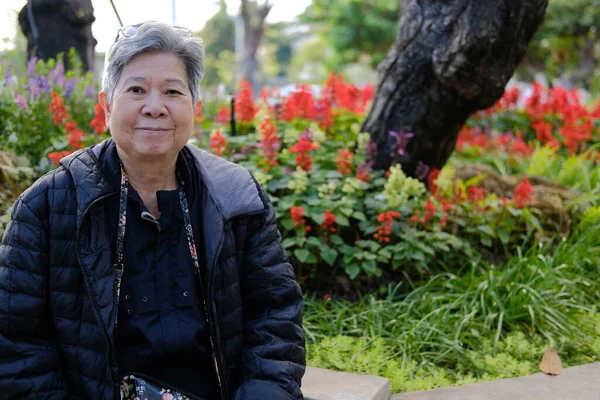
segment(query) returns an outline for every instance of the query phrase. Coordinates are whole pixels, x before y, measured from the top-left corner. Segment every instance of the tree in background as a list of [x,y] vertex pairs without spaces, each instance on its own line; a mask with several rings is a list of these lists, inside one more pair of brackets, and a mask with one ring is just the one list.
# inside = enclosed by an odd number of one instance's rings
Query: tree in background
[[400,7],[400,0],[315,0],[300,17],[301,22],[308,23],[315,27],[320,36],[334,48],[336,66],[361,61],[365,61],[374,69],[385,57],[393,43],[396,36]]
[[224,83],[236,86],[233,81],[235,66],[235,23],[232,16],[227,13],[227,6],[224,0],[218,0],[219,11],[206,22],[202,30],[197,34],[203,41],[206,55],[205,62],[205,76],[203,80],[203,84],[210,86],[216,85],[220,83]]
[[245,0],[241,0],[241,6],[240,11],[244,24],[244,51],[242,63],[243,75],[252,85],[253,91],[257,93],[259,89],[257,84],[256,77],[259,68],[257,57],[257,52],[262,40],[265,29],[265,22],[266,18],[273,6],[269,0],[265,0],[263,4],[259,5],[257,1]]
[[374,168],[387,170],[393,162],[398,162],[406,173],[413,176],[419,163],[438,169],[443,167],[454,149],[459,131],[470,115],[476,111],[490,107],[502,96],[506,84],[527,51],[528,44],[543,19],[548,0],[432,0],[425,2],[417,0],[405,0],[403,6],[399,31],[395,42],[385,59],[378,67],[379,81],[370,112],[361,129],[369,134],[378,147]]
[[[75,49],[82,62],[84,70],[93,70],[95,53],[96,39],[92,36],[91,24],[95,21],[94,12],[91,0],[30,0],[20,12],[18,18],[20,27],[28,42],[27,47],[29,55],[34,55],[43,60],[55,59],[59,53],[67,54],[71,48]],[[69,68],[68,62],[65,58],[66,68]]]

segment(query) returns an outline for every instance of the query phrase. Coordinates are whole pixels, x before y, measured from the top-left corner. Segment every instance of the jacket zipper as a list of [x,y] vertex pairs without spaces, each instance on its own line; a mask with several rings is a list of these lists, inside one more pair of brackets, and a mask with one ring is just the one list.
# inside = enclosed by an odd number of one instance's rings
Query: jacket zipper
[[[213,260],[212,265],[209,276],[209,302],[211,305],[211,312],[213,303],[212,298],[212,290],[214,287],[214,271],[220,255],[223,246],[225,233],[223,229],[219,242],[219,245],[217,249],[217,252]],[[217,369],[217,376],[219,376],[219,371],[223,364],[222,356],[219,350],[219,348],[213,345],[215,356],[215,362]],[[223,376],[223,380],[219,379],[220,386],[221,390],[221,396],[223,400],[228,400],[228,389],[225,383],[225,376]],[[220,339],[218,334],[218,330],[214,328],[215,335],[217,335],[217,343],[220,343]],[[224,228],[226,221],[224,221]],[[211,336],[211,343],[212,341],[212,334]],[[222,373],[225,375],[225,372]],[[206,300],[205,305],[206,307]]]
[[[215,365],[217,372],[217,377],[220,387],[222,400],[228,400],[229,398],[228,387],[225,381],[225,372],[223,372],[223,378],[220,377],[220,369],[224,363],[219,347],[215,346],[212,336],[212,333],[211,323],[209,320],[209,329],[211,333],[209,336],[212,348],[213,348],[213,356]],[[220,256],[224,241],[225,234],[224,229],[228,221],[224,219],[223,222],[223,230],[221,234],[216,254],[213,260],[210,272],[208,289],[209,293],[208,303],[212,306],[213,302],[213,294],[215,274],[215,268]],[[206,299],[203,292],[203,298],[204,304],[207,314],[207,319],[214,318],[212,311],[212,307],[208,310]],[[237,217],[236,218],[248,217],[260,214],[264,212],[264,210],[260,210],[260,211],[248,213]],[[221,343],[218,330],[214,328],[214,332],[217,336],[217,343]]]
[[[76,232],[76,256],[80,267],[83,273],[84,280],[89,297],[92,304],[92,309],[97,325],[100,327],[103,338],[105,342],[107,354],[106,353],[107,368],[109,383],[113,388],[114,393],[113,398],[118,399],[119,398],[118,387],[115,382],[111,366],[112,366],[112,349],[107,330],[100,318],[97,302],[95,298],[92,294],[88,273],[89,273],[82,263],[79,247],[79,242],[81,230],[81,224],[78,224]],[[96,199],[84,210],[81,220],[82,222],[85,216],[94,204],[116,193],[112,193]]]

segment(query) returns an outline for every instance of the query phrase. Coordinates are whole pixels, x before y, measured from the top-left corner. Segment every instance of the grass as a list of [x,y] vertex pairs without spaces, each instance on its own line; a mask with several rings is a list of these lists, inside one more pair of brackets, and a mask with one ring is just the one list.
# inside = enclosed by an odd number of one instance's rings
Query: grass
[[600,207],[593,207],[586,212],[579,226],[569,238],[517,252],[505,265],[498,266],[479,261],[466,265],[455,273],[446,273],[434,276],[426,282],[390,288],[386,297],[364,296],[356,303],[334,300],[324,301],[306,298],[304,324],[307,338],[309,364],[333,369],[382,375],[390,378],[394,391],[417,390],[534,373],[544,350],[550,344],[556,345],[566,365],[574,365],[597,360],[600,352],[600,318],[596,313],[600,292],[600,235],[590,233],[600,231]]

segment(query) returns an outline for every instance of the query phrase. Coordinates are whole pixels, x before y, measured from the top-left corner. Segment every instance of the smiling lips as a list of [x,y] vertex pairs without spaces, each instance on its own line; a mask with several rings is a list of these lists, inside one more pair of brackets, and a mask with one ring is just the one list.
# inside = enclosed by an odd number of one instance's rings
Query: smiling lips
[[171,129],[164,128],[148,127],[139,127],[136,129],[149,132],[157,132],[157,133],[161,132],[170,131]]

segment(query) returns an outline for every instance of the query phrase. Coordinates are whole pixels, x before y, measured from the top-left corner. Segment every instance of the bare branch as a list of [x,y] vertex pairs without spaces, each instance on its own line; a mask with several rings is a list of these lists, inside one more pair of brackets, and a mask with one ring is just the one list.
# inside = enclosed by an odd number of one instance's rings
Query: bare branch
[[270,4],[268,0],[263,7],[259,10],[259,15],[261,23],[264,21],[269,13],[273,6],[273,4]]

